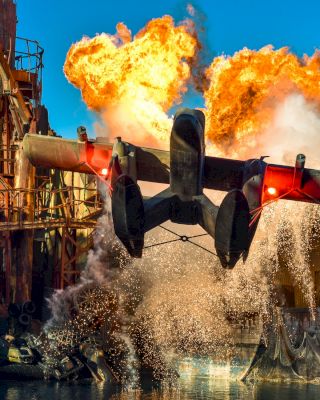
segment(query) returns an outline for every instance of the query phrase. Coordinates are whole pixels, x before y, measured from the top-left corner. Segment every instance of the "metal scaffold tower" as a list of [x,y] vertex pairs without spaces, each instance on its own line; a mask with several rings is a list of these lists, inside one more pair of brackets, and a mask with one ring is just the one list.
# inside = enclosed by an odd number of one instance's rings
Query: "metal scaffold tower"
[[93,242],[93,232],[97,218],[103,206],[97,192],[95,179],[87,175],[33,167],[24,155],[22,145],[22,139],[26,133],[46,135],[57,135],[50,129],[47,109],[41,104],[42,72],[42,62],[43,50],[37,41],[16,37],[16,6],[13,0],[0,0],[0,7],[0,303],[21,302],[29,300],[44,287],[59,288],[75,283],[85,262],[85,255]]

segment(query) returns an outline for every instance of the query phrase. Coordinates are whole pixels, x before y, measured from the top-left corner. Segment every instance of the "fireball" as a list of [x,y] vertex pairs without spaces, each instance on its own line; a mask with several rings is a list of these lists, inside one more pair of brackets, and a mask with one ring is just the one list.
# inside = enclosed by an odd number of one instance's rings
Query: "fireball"
[[187,21],[177,26],[169,15],[158,19],[153,19],[132,39],[130,30],[122,23],[117,24],[117,31],[115,35],[102,34],[90,39],[85,37],[79,42],[72,45],[67,55],[64,67],[66,78],[81,91],[83,99],[90,109],[102,113],[112,135],[119,133],[126,137],[144,134],[152,136],[161,141],[167,141],[172,123],[166,113],[173,105],[181,101],[181,96],[187,91],[187,84],[191,74],[191,67],[192,59],[196,56],[199,45],[192,24]]
[[241,146],[245,143],[253,148],[256,144],[255,138],[269,126],[273,118],[275,110],[286,97],[295,93],[302,94],[306,100],[314,103],[320,109],[320,55],[318,51],[311,57],[305,56],[301,59],[289,51],[286,47],[276,50],[271,45],[256,51],[250,50],[246,48],[236,53],[231,57],[222,56],[215,58],[206,72],[211,83],[204,94],[206,103],[207,127],[207,138],[227,154]]

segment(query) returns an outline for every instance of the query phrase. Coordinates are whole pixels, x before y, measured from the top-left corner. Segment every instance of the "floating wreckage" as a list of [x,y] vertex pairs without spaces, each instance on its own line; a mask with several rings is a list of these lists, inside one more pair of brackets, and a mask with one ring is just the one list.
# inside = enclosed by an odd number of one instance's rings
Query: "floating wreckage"
[[241,380],[248,382],[253,381],[312,381],[320,379],[320,326],[312,326],[304,331],[297,335],[296,340],[292,340],[288,332],[288,328],[284,321],[284,316],[280,308],[276,308],[273,317],[273,322],[266,337],[266,345],[262,340],[248,369]]
[[[119,382],[118,376],[109,365],[104,347],[102,330],[108,329],[110,334],[110,326],[106,327],[106,310],[110,309],[112,301],[103,288],[87,287],[78,292],[66,313],[70,313],[70,318],[63,323],[43,328],[41,333],[37,335],[31,325],[31,315],[34,311],[30,304],[25,305],[11,304],[8,308],[9,332],[0,337],[0,378],[5,379],[21,379],[72,380],[80,378],[92,377],[97,381]],[[26,309],[33,312],[29,314],[25,313],[30,318],[22,318]]]
[[[8,379],[73,380],[85,378],[92,378],[98,382],[102,382],[132,384],[136,374],[155,377],[154,367],[145,361],[143,356],[145,341],[137,336],[135,341],[131,346],[130,336],[122,322],[121,315],[118,311],[118,301],[116,295],[106,286],[86,283],[74,290],[57,293],[64,297],[58,302],[61,308],[57,308],[52,318],[43,328],[39,334],[35,334],[30,324],[22,329],[19,325],[20,314],[16,312],[9,319],[9,324],[12,328],[0,338],[0,379]],[[176,372],[164,367],[163,370],[172,376],[179,376]],[[23,309],[18,305],[12,305],[8,308],[16,311]],[[134,366],[131,352],[138,355]]]
[[[85,378],[92,377],[97,381],[102,381],[117,382],[117,379],[106,363],[102,350],[92,346],[88,349],[74,349],[72,354],[54,359],[47,359],[41,355],[39,348],[34,346],[35,337],[29,336],[27,340],[22,340],[20,346],[15,344],[5,343],[6,339],[0,339],[0,355],[1,359],[0,372],[1,379],[20,379],[67,380],[74,380],[80,378]],[[14,359],[11,354],[15,355]]]
[[[126,361],[126,348],[120,345],[121,338],[119,326],[111,326],[115,322],[109,319],[101,310],[106,309],[108,303],[110,314],[114,315],[115,301],[99,287],[86,287],[77,294],[78,304],[71,304],[72,317],[60,325],[56,323],[41,332],[38,336],[25,330],[17,338],[7,334],[0,339],[0,378],[5,379],[73,380],[85,378],[92,378],[98,382],[122,383],[128,381],[128,365]],[[276,308],[269,329],[261,337],[260,344],[256,347],[252,360],[241,378],[244,382],[263,381],[286,381],[312,382],[320,380],[320,328],[315,325],[305,326],[295,311],[293,316],[287,309]],[[141,363],[139,373],[143,376],[148,370],[148,366]],[[108,299],[97,308],[94,300],[103,298]],[[89,317],[85,318],[83,313],[88,311],[91,306]],[[172,370],[170,374],[175,377],[179,376],[177,372]]]

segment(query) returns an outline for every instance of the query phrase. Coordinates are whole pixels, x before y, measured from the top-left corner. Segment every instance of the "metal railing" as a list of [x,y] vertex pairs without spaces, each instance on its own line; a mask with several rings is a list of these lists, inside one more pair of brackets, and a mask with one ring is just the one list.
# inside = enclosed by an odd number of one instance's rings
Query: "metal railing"
[[0,231],[24,229],[53,228],[66,226],[73,227],[94,227],[96,223],[96,219],[103,207],[103,204],[95,188],[68,187],[62,188],[50,190],[45,188],[29,189],[20,189],[10,188],[0,190]]
[[32,88],[37,91],[38,97],[33,92],[32,98],[36,99],[40,104],[41,100],[41,84],[42,80],[43,58],[44,49],[40,45],[37,41],[24,38],[16,36],[15,62],[15,69],[24,71],[28,73],[28,78],[31,83],[34,76],[36,80],[36,88]]
[[17,36],[16,38],[15,61],[15,68],[19,70],[24,70],[30,73],[37,74],[41,79],[42,75],[43,62],[42,62],[44,50],[37,41]]

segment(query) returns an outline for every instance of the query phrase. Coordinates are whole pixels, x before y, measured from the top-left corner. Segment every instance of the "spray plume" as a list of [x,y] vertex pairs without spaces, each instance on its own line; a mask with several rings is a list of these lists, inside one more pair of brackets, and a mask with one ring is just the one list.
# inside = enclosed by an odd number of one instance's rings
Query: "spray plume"
[[[219,354],[220,359],[227,357],[232,349],[232,329],[229,316],[249,312],[267,316],[275,301],[275,283],[284,270],[301,290],[307,306],[314,308],[315,304],[310,255],[319,240],[318,213],[316,206],[282,203],[274,204],[265,209],[246,265],[239,263],[233,271],[222,271],[216,259],[178,244],[168,245],[167,249],[155,248],[144,255],[144,259],[128,263],[123,255],[115,257],[120,247],[111,255],[104,250],[115,244],[111,221],[98,225],[96,249],[89,254],[87,267],[80,286],[94,283],[114,293],[121,312],[117,314],[125,328],[117,327],[113,344],[120,340],[138,351],[140,360],[147,365],[153,365],[159,376],[164,376],[168,370],[167,366],[176,355]],[[205,97],[207,122],[207,150],[216,155],[243,158],[271,155],[273,162],[292,163],[296,154],[305,150],[314,167],[319,167],[313,145],[319,141],[320,117],[320,62],[319,53],[300,59],[285,48],[275,50],[269,46],[257,51],[243,49],[231,57],[217,56],[202,77]],[[171,122],[166,113],[172,106],[180,101],[191,78],[199,83],[199,77],[191,77],[200,46],[192,24],[187,22],[175,27],[172,17],[167,16],[150,21],[133,39],[126,25],[120,23],[114,36],[103,34],[91,39],[86,38],[71,46],[63,69],[69,81],[81,90],[83,98],[89,108],[103,115],[111,136],[120,134],[136,144],[156,144],[165,147],[168,142]],[[125,260],[117,271],[109,266],[114,258]],[[156,242],[167,239],[164,232],[155,231]],[[66,295],[64,291],[60,299],[54,298],[52,302],[53,311]],[[54,318],[61,318],[61,307]],[[306,229],[301,233],[302,220]],[[194,14],[194,9],[189,7],[189,13]]]

